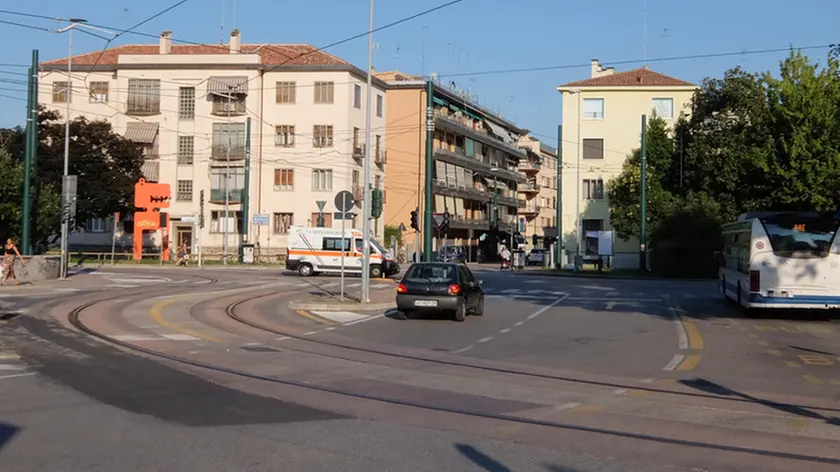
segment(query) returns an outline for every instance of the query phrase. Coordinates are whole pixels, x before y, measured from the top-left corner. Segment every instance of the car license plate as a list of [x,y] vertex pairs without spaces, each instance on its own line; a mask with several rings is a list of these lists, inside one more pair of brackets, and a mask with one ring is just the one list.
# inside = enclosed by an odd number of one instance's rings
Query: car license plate
[[436,307],[438,304],[438,302],[434,300],[416,300],[414,303],[415,306],[428,307]]

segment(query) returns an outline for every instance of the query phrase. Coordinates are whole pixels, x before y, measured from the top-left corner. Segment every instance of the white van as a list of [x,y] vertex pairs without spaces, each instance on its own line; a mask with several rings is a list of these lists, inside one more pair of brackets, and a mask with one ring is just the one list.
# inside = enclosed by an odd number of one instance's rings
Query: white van
[[[342,238],[342,229],[294,226],[289,229],[286,268],[297,272],[304,277],[323,273],[340,273],[342,269],[342,251],[344,248],[344,272],[352,274],[361,274],[363,259],[363,236],[361,231],[353,229],[346,229]],[[399,273],[400,268],[397,262],[387,257],[386,251],[375,239],[370,238],[370,277],[377,278]],[[351,237],[354,242],[350,242]]]

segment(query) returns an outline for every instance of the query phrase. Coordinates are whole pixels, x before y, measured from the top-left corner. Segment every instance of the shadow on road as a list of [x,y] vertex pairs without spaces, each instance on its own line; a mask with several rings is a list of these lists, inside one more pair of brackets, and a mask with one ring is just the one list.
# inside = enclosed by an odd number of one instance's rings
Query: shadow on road
[[785,413],[807,418],[820,420],[830,425],[836,426],[840,426],[840,420],[836,417],[829,417],[821,414],[795,405],[779,403],[762,399],[736,391],[716,383],[703,379],[688,379],[684,380],[679,380],[681,384],[710,394],[740,398],[752,403],[763,405]]
[[21,430],[20,428],[9,423],[0,422],[0,452],[4,448],[6,444],[10,442]]
[[[488,472],[513,472],[512,470],[500,462],[494,459],[472,446],[460,443],[455,445],[456,450],[479,467]],[[546,464],[545,469],[551,472],[579,472],[579,469],[556,465]]]

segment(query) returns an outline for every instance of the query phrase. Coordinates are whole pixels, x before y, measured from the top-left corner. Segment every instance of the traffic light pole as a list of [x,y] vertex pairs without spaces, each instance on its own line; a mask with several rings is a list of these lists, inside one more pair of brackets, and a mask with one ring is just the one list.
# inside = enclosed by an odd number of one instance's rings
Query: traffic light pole
[[365,119],[365,152],[363,170],[363,203],[362,207],[363,261],[361,275],[361,284],[360,302],[365,303],[369,302],[370,278],[370,251],[372,204],[371,173],[372,142],[371,123],[371,118],[373,91],[372,86],[373,62],[374,0],[370,0],[369,12],[368,53],[366,110]]
[[646,226],[647,204],[647,184],[646,153],[647,149],[646,140],[646,131],[647,123],[646,115],[642,115],[641,122],[641,191],[640,214],[640,267],[642,271],[646,271],[647,262],[646,253],[646,249],[647,231]]
[[556,206],[555,225],[557,233],[555,247],[555,267],[561,270],[563,245],[562,218],[562,190],[563,168],[562,161],[563,157],[562,125],[558,125],[557,135],[556,170]]
[[431,263],[433,246],[432,242],[433,234],[433,211],[434,199],[432,186],[434,170],[433,144],[434,134],[434,124],[433,103],[434,83],[429,79],[426,84],[426,119],[425,168],[423,230],[423,260]]

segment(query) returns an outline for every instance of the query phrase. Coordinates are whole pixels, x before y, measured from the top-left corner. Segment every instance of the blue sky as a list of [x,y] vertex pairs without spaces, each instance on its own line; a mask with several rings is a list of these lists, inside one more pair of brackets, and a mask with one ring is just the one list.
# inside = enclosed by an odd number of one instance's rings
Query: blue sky
[[[580,2],[553,0],[466,0],[461,3],[376,34],[375,68],[381,70],[399,69],[412,74],[436,72],[442,76],[480,71],[563,65],[586,64],[595,57],[608,67],[612,61],[640,60],[638,64],[616,65],[618,71],[640,66],[646,50],[648,58],[654,58],[840,43],[836,22],[840,15],[840,3],[836,0],[809,0],[792,4],[778,0],[647,0],[647,48],[644,41],[644,0],[620,0]],[[366,31],[368,19],[368,0],[322,0],[318,3],[269,0],[192,0],[136,29],[153,35],[169,28],[176,39],[217,44],[234,26],[233,4],[236,3],[235,24],[246,43],[307,43],[320,46]],[[478,94],[480,102],[535,133],[553,146],[562,103],[556,85],[588,77],[588,66],[550,71],[453,77],[457,85]],[[41,0],[34,2],[8,3],[2,8],[51,16],[86,18],[90,22],[125,29],[172,5],[175,0],[87,0],[80,2]],[[28,64],[32,49],[39,49],[42,60],[66,56],[67,37],[0,24],[0,42],[8,46],[0,52],[0,79],[26,79],[13,74],[26,71],[6,64]],[[696,83],[709,76],[720,77],[726,69],[739,65],[753,71],[777,70],[784,53],[776,53],[649,63],[651,69]],[[446,2],[442,0],[377,0],[374,23],[379,26]],[[332,48],[328,51],[363,68],[367,60],[367,42],[365,38]],[[22,101],[0,97],[0,128],[22,124],[25,109]],[[102,49],[104,41],[76,33],[73,50],[80,53]],[[58,23],[0,14],[0,19],[53,28]],[[23,98],[25,94],[9,90],[24,87],[0,81],[0,94]],[[155,42],[150,39],[126,34],[116,44]],[[812,58],[823,60],[827,50],[808,51]],[[226,9],[222,32],[222,4]]]

